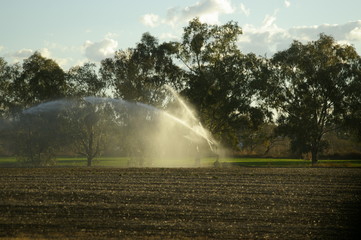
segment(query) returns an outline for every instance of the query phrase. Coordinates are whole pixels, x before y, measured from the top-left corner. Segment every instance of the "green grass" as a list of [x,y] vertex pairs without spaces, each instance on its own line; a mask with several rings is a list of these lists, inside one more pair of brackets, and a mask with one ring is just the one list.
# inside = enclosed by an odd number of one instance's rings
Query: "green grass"
[[[261,158],[222,158],[218,160],[225,166],[255,167],[310,167],[312,163],[308,160],[294,159],[283,159]],[[102,157],[93,159],[93,166],[112,167],[128,167],[129,158],[125,157]],[[361,160],[320,160],[317,166],[322,167],[361,167]],[[194,167],[194,159],[172,159],[171,161],[164,159],[155,159],[153,162],[155,166],[170,167],[184,166],[189,167]],[[66,157],[58,157],[55,166],[64,166],[79,167],[86,166],[87,164],[86,158]],[[0,167],[16,167],[20,165],[14,157],[0,157]],[[203,158],[201,161],[201,166],[213,166],[215,159],[213,158]]]
[[[308,167],[312,166],[311,162],[310,160],[296,159],[284,159],[262,158],[226,158],[221,161],[229,164],[238,166],[255,167]],[[361,167],[361,160],[319,160],[317,166],[322,167]]]
[[14,166],[18,165],[18,164],[15,158],[13,157],[0,157],[0,167]]
[[[249,167],[307,167],[311,165],[311,162],[306,160],[294,159],[283,159],[263,158],[222,158],[224,159],[220,159],[220,162],[224,163],[224,165],[229,165]],[[209,159],[209,161],[214,162],[214,159]]]
[[[101,158],[97,158],[93,159],[93,166],[115,167],[125,167],[127,166],[128,158],[120,157],[119,158],[113,157],[99,157]],[[86,158],[77,157],[61,157],[56,159],[56,166],[87,166],[87,162]]]

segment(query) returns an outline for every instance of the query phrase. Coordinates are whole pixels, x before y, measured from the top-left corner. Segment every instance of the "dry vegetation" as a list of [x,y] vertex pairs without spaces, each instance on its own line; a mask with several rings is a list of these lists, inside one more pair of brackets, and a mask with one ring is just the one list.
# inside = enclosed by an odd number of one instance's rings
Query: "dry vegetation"
[[0,168],[0,239],[183,239],[344,239],[350,239],[354,237],[359,226],[361,186],[361,169],[335,168],[262,168],[192,169],[147,169],[81,168]]

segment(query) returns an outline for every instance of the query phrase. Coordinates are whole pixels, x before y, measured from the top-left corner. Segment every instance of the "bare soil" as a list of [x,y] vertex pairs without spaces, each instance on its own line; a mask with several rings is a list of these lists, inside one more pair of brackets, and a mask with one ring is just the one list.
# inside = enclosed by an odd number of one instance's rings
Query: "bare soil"
[[355,239],[361,224],[361,169],[337,168],[281,168],[165,169],[140,168],[136,169],[92,168],[0,168],[0,239]]

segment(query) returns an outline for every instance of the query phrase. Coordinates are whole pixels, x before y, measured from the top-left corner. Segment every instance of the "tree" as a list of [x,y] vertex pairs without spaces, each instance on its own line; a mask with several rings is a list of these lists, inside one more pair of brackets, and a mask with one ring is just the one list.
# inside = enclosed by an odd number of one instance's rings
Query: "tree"
[[40,52],[36,52],[28,58],[24,60],[22,67],[22,71],[20,76],[15,80],[14,84],[14,88],[16,99],[14,100],[23,106],[25,108],[42,102],[64,97],[67,91],[67,86],[65,78],[65,73],[54,60],[45,58],[41,56]]
[[8,66],[6,62],[3,58],[0,58],[0,104],[0,117],[4,115],[7,111],[8,105],[10,101],[10,97],[9,92],[11,82],[9,78],[9,70]]
[[244,126],[255,127],[263,122],[264,115],[262,109],[250,105],[256,95],[256,88],[251,87],[256,79],[256,75],[261,71],[262,60],[253,54],[243,55],[237,47],[237,40],[239,35],[242,34],[242,30],[234,21],[221,26],[204,24],[200,22],[199,19],[193,19],[184,30],[183,38],[181,43],[174,43],[178,49],[177,57],[186,70],[185,79],[185,89],[181,92],[194,107],[199,115],[201,122],[208,129],[224,144],[228,146],[235,147],[238,142],[237,131]]
[[20,70],[20,66],[16,64],[14,65],[10,65],[2,58],[0,58],[0,113],[0,117],[3,116],[8,116],[16,109],[16,105],[14,93],[14,85],[15,79],[19,78]]
[[111,131],[113,116],[114,112],[110,103],[106,101],[94,102],[88,99],[78,99],[71,102],[71,105],[62,112],[61,119],[63,131],[68,140],[68,145],[72,148],[74,152],[87,158],[87,166],[92,166],[93,160],[95,157],[100,156],[108,143],[108,136]]
[[272,71],[273,77],[269,79],[268,85],[269,89],[268,95],[271,100],[274,107],[279,110],[278,127],[279,132],[290,137],[293,151],[299,154],[310,152],[312,156],[312,164],[317,163],[319,152],[328,146],[324,139],[325,134],[343,126],[344,120],[348,113],[347,99],[349,98],[349,86],[354,78],[354,72],[351,67],[360,58],[352,46],[340,45],[330,36],[322,34],[318,40],[304,44],[295,40],[289,49],[276,53],[272,59],[273,66]]
[[106,88],[106,83],[100,78],[96,72],[96,65],[93,63],[86,63],[82,66],[73,67],[68,71],[67,76],[67,82],[70,87],[69,95],[81,97],[92,96],[104,96]]
[[10,148],[20,162],[27,165],[38,166],[44,166],[53,165],[55,162],[55,155],[56,151],[62,143],[59,138],[60,130],[60,126],[57,121],[58,113],[55,109],[51,111],[38,111],[21,113],[12,123],[12,128],[7,137],[6,141],[10,142]]
[[346,99],[348,108],[348,113],[346,119],[346,125],[348,130],[351,131],[354,136],[356,136],[359,141],[361,141],[361,57],[350,65],[350,69],[354,74],[351,79],[350,83],[348,86]]
[[0,96],[1,94],[0,103],[0,116],[2,116],[6,111],[7,106],[9,101],[9,96],[10,80],[8,74],[8,67],[6,61],[2,58],[0,58]]
[[11,122],[7,119],[13,114],[11,113],[16,110],[15,105],[14,100],[13,87],[14,79],[16,79],[19,74],[19,65],[9,65],[4,59],[0,57],[0,154],[9,153],[9,147],[11,144],[10,138],[14,134],[11,130]]
[[240,133],[240,141],[242,146],[241,150],[242,150],[247,154],[255,154],[261,156],[261,155],[266,156],[271,153],[273,148],[275,148],[280,145],[284,145],[284,139],[280,136],[275,135],[274,130],[276,125],[269,123],[265,123],[260,126],[256,129],[243,129]]
[[164,87],[165,83],[176,88],[182,76],[181,71],[173,62],[169,53],[172,49],[170,44],[159,44],[157,39],[148,33],[145,33],[136,47],[118,51],[113,58],[109,58],[102,61],[100,71],[104,80],[109,83],[115,91],[115,96],[130,101],[140,102],[151,105],[161,107],[163,104],[167,91]]
[[52,110],[32,113],[23,111],[24,109],[42,102],[59,98],[65,96],[67,88],[64,72],[53,60],[42,57],[37,51],[36,53],[24,60],[22,66],[18,64],[9,65],[2,59],[0,59],[0,94],[1,92],[0,107],[1,115],[6,117],[7,127],[5,137],[6,146],[16,155],[19,160],[28,164],[39,166],[53,164],[54,162],[55,151],[58,145],[58,125],[56,123],[56,115]]

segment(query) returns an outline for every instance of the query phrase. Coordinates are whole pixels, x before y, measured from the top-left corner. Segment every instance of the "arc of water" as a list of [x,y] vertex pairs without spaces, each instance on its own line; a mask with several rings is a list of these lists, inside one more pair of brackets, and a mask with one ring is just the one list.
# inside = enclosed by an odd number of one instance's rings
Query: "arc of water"
[[[86,101],[92,104],[111,102],[112,103],[117,103],[124,104],[128,106],[132,106],[137,105],[141,107],[146,108],[152,111],[161,113],[165,116],[169,118],[187,128],[197,135],[201,137],[206,140],[211,150],[214,152],[213,145],[215,145],[214,141],[210,138],[208,134],[202,125],[195,116],[191,110],[174,89],[169,86],[165,87],[170,91],[185,110],[191,118],[193,120],[198,123],[199,127],[200,128],[196,128],[185,121],[176,117],[171,114],[149,105],[142,103],[138,103],[140,102],[135,103],[129,102],[122,99],[118,99],[95,97],[88,97],[82,98]],[[44,103],[43,103],[31,108],[22,111],[27,114],[31,114],[43,111],[47,111],[59,109],[66,107],[71,105],[71,101],[67,99],[58,100]]]
[[168,91],[169,90],[172,94],[177,100],[193,120],[197,121],[200,127],[200,129],[202,132],[203,133],[198,134],[202,136],[207,142],[211,150],[212,151],[214,152],[212,145],[216,145],[215,144],[212,140],[210,140],[208,135],[200,121],[199,121],[191,110],[179,95],[172,87],[166,84],[165,87]]

